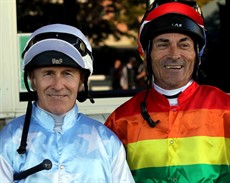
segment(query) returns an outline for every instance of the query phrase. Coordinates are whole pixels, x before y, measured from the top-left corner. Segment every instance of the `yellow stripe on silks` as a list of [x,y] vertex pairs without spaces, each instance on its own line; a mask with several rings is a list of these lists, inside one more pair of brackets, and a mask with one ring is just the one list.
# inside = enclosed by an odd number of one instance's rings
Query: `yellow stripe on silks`
[[175,138],[151,140],[146,140],[140,141],[136,143],[131,143],[127,145],[127,159],[131,169],[132,170],[149,167],[160,167],[178,165],[204,164],[213,164],[217,165],[224,164],[229,164],[230,160],[230,140],[222,137],[213,137],[200,136],[196,137],[180,138]]

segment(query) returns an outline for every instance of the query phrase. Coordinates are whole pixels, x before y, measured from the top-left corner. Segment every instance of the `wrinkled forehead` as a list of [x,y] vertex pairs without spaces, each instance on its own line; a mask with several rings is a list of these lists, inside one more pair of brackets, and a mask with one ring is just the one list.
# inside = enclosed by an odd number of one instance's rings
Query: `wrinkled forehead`
[[194,42],[192,38],[192,37],[189,36],[189,35],[181,33],[163,33],[161,34],[160,34],[154,37],[152,41],[162,40],[163,41],[187,41]]

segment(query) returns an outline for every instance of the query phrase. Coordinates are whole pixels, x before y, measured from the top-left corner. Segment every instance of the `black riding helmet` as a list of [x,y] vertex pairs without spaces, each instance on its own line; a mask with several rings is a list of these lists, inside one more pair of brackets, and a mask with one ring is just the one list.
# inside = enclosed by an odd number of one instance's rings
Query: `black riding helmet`
[[141,27],[140,27],[138,40],[141,45],[143,50],[146,50],[148,40],[152,40],[156,36],[163,33],[176,32],[186,34],[192,37],[195,41],[199,43],[200,51],[202,50],[206,42],[206,38],[204,28],[204,22],[203,17],[201,11],[195,1],[172,1],[168,0],[168,1],[157,0],[153,2],[153,3],[147,11],[144,16],[141,23]]
[[[145,55],[148,51],[148,47],[150,50],[151,43],[154,37],[160,34],[165,33],[171,33],[173,32],[186,34],[192,38],[196,46],[197,58],[196,67],[200,64],[200,57],[202,56],[204,49],[206,45],[206,37],[203,17],[200,9],[194,0],[155,0],[150,6],[146,12],[142,20],[138,36],[138,50],[140,55],[143,60]],[[151,71],[148,64],[149,61],[147,59],[147,70]],[[197,68],[195,68],[194,70],[195,74],[197,72]],[[146,58],[150,56],[146,55]],[[153,73],[147,73],[150,75]]]

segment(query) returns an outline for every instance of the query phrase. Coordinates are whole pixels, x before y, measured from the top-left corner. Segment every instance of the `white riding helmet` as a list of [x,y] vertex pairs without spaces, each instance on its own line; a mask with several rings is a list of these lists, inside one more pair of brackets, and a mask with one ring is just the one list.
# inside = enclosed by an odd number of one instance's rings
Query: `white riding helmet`
[[89,70],[91,76],[93,72],[93,63],[92,48],[88,40],[80,30],[72,26],[63,24],[51,24],[38,29],[33,33],[32,33],[26,45],[22,55],[23,61],[24,59],[23,66],[23,70],[28,71],[26,70],[30,69],[34,67],[55,66],[61,66],[80,67],[83,69]]

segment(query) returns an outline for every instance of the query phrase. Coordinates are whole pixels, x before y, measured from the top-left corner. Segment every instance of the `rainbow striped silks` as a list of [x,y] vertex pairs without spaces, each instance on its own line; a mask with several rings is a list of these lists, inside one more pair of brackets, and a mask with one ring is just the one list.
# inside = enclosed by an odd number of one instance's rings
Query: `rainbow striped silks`
[[145,92],[141,92],[119,107],[109,116],[105,124],[115,132],[122,141],[126,148],[127,154],[127,159],[134,178],[137,183],[168,183],[172,182],[183,183],[230,183],[230,95],[227,94],[212,86],[201,86],[194,82],[178,97],[179,106],[169,106],[168,100],[162,95],[153,89],[149,92],[147,100],[147,110],[154,121],[159,120],[161,121],[152,129],[142,117],[140,111],[140,103],[144,98]]

